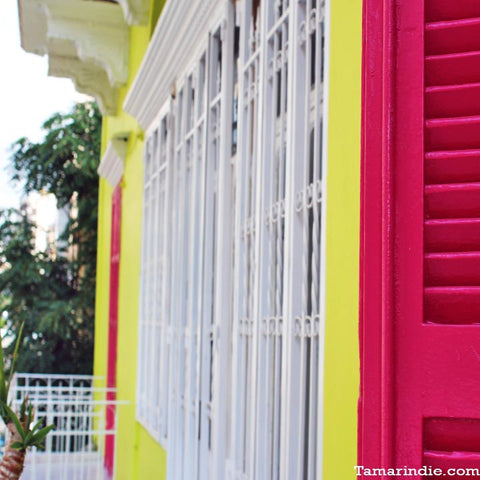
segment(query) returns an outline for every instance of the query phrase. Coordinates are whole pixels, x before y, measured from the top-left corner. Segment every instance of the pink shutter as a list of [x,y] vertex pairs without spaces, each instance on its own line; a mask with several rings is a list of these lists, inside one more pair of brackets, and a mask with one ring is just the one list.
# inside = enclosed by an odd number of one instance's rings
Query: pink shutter
[[[426,465],[448,468],[480,466],[480,2],[476,0],[426,0],[384,1],[366,0],[365,35],[362,200],[362,389],[360,403],[360,464],[372,466],[420,467]],[[382,27],[374,26],[374,11],[383,15]],[[380,72],[369,76],[376,64]],[[374,198],[381,201],[381,206],[373,206]],[[369,97],[375,93],[381,97],[375,100]]]
[[[122,193],[121,186],[117,185],[113,192],[112,201],[111,247],[110,260],[110,286],[109,309],[108,353],[107,380],[107,388],[116,388],[117,337],[118,323],[118,303],[119,281],[119,273],[121,242],[121,213]],[[107,434],[105,442],[105,466],[110,477],[113,477],[115,452],[115,440],[113,436]],[[115,407],[111,406],[106,410],[106,430],[113,429],[115,425]],[[107,400],[115,400],[115,392],[107,392]]]

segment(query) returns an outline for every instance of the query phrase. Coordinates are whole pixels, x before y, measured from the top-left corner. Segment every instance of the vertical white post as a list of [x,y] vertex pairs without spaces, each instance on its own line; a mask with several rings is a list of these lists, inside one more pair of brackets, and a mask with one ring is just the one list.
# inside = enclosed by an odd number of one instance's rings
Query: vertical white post
[[233,64],[235,17],[234,4],[226,1],[224,19],[221,26],[222,60],[220,111],[217,120],[219,129],[219,138],[217,142],[217,201],[216,222],[217,226],[215,243],[216,247],[213,276],[216,280],[212,300],[215,314],[213,326],[215,334],[213,346],[213,369],[215,373],[213,388],[212,459],[210,479],[223,480],[225,473],[225,463],[227,443],[227,412],[229,393],[230,369],[231,361],[230,350],[232,306],[233,248],[233,221],[231,217],[233,198],[231,169],[233,93]]

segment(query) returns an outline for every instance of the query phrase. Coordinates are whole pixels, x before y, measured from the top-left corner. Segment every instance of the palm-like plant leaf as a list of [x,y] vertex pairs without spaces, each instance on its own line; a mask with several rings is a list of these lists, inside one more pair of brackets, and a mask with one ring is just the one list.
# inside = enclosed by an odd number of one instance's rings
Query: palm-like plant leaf
[[11,444],[12,447],[20,450],[25,451],[30,447],[35,446],[40,449],[44,448],[43,444],[46,437],[50,431],[54,428],[54,424],[40,428],[44,421],[44,419],[39,419],[31,429],[29,420],[31,421],[33,414],[33,408],[30,404],[28,407],[28,412],[26,416],[26,424],[25,428],[16,414],[7,404],[3,403],[2,407],[7,411],[10,419],[14,424],[21,439],[21,441],[17,441]]
[[5,373],[3,349],[0,344],[0,414],[6,424],[12,422],[21,440],[12,443],[11,447],[22,451],[26,451],[28,447],[35,446],[38,448],[43,448],[43,443],[47,435],[55,426],[51,425],[41,428],[45,419],[40,419],[34,424],[33,428],[30,428],[34,417],[34,410],[33,405],[29,403],[27,394],[20,406],[20,411],[18,416],[7,403],[8,395],[14,372],[19,349],[22,338],[25,323],[23,322],[19,330],[12,359],[9,375],[7,381]]
[[[0,399],[1,401],[6,402],[8,393],[5,379],[5,375],[4,358],[3,349],[0,344]],[[1,337],[0,340],[1,342]]]
[[[19,348],[21,341],[23,337],[23,332],[25,324],[25,322],[22,322],[19,332],[17,336],[15,347],[12,358],[12,365],[11,365],[9,377],[8,382],[6,386],[6,395],[9,395],[8,394],[13,376],[18,355]],[[3,380],[2,384],[6,383]],[[3,351],[4,350],[0,348],[0,350],[2,350]],[[3,358],[3,353],[2,356]],[[2,370],[3,372],[3,367]]]
[[37,446],[37,448],[39,444],[43,446],[44,441],[47,435],[54,427],[54,425],[53,424],[45,427],[41,429],[36,433],[33,435],[28,446]]
[[17,416],[13,411],[6,403],[2,402],[2,406],[4,410],[5,409],[9,416],[9,418],[14,424],[20,437],[24,440],[26,436],[26,433],[24,428],[21,422]]

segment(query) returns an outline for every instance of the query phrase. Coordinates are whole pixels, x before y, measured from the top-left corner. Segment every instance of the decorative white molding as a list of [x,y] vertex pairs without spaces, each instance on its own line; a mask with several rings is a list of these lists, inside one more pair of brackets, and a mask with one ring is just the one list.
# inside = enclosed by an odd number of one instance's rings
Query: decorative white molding
[[19,0],[19,9],[21,36],[21,45],[26,51],[40,55],[49,55],[50,75],[72,78],[78,90],[96,97],[104,113],[114,114],[116,110],[117,88],[127,82],[128,75],[129,28],[125,21],[121,7],[115,3],[79,0]]
[[107,180],[112,187],[115,187],[120,181],[123,175],[125,159],[126,155],[128,134],[122,134],[111,139],[108,144],[104,155],[98,168],[99,175]]
[[183,72],[191,61],[198,55],[198,48],[206,48],[207,34],[209,30],[219,24],[226,4],[217,0],[168,0],[160,17],[139,71],[124,103],[124,109],[138,120],[143,129],[147,129],[171,93],[172,87],[179,73]]
[[141,25],[146,25],[148,21],[149,5],[149,0],[118,0],[118,2],[121,6],[123,10],[126,21],[130,24]]

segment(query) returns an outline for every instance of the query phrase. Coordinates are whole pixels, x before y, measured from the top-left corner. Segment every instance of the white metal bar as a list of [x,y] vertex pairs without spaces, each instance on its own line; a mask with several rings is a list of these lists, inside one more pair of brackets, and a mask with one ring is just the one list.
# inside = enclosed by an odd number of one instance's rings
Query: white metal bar
[[208,469],[208,450],[205,446],[206,442],[207,423],[205,413],[207,401],[204,397],[205,386],[204,371],[204,335],[205,323],[203,286],[204,282],[204,253],[207,242],[205,235],[205,227],[207,220],[207,214],[205,206],[206,188],[207,153],[210,123],[209,106],[211,75],[210,35],[200,62],[201,77],[203,82],[199,104],[199,117],[203,119],[202,128],[198,137],[198,151],[200,158],[200,187],[198,201],[200,206],[199,247],[199,270],[198,274],[199,296],[197,304],[198,328],[197,349],[198,353],[197,376],[197,411],[198,439],[196,447],[195,465],[197,469],[196,477],[201,478]]
[[268,9],[268,2],[261,2],[258,23],[260,32],[255,34],[256,39],[259,43],[260,54],[259,59],[258,84],[258,122],[256,151],[257,157],[255,168],[256,180],[255,184],[256,194],[255,214],[256,218],[255,227],[256,232],[255,243],[255,256],[258,260],[254,266],[253,315],[253,323],[252,350],[250,374],[251,378],[250,413],[248,420],[248,457],[246,473],[250,479],[256,478],[257,458],[256,453],[258,432],[257,428],[259,417],[259,383],[259,366],[258,362],[260,357],[259,346],[261,335],[260,329],[262,314],[261,301],[265,293],[264,276],[261,271],[265,266],[263,261],[264,248],[262,241],[264,199],[262,194],[264,186],[264,160],[269,140],[267,125],[268,117],[264,115],[268,104],[266,75],[268,70],[266,50],[268,46],[268,39],[266,35],[269,20]]
[[192,455],[193,451],[191,439],[192,435],[191,403],[192,373],[195,361],[193,347],[193,322],[192,309],[195,284],[193,280],[195,247],[192,241],[195,235],[195,223],[196,219],[194,214],[195,178],[196,165],[194,155],[194,132],[193,127],[195,123],[195,90],[193,74],[190,74],[186,82],[187,88],[186,102],[187,116],[187,122],[185,138],[186,158],[186,169],[187,175],[185,192],[187,196],[186,203],[188,214],[185,219],[188,224],[186,228],[187,233],[186,258],[186,290],[185,295],[186,301],[185,336],[184,351],[186,359],[184,393],[184,412],[183,452],[184,474],[182,478],[192,477],[194,459]]
[[176,123],[173,174],[174,199],[172,205],[172,221],[174,225],[174,234],[172,262],[173,279],[171,293],[172,297],[172,325],[174,334],[173,341],[174,361],[171,365],[172,388],[171,393],[171,411],[172,427],[170,428],[171,436],[169,440],[170,458],[168,474],[170,478],[182,479],[182,465],[181,456],[183,440],[183,426],[182,399],[184,380],[184,324],[185,250],[185,227],[186,223],[185,184],[186,171],[184,138],[186,110],[185,84],[179,90],[175,103]]
[[[243,5],[242,14],[239,20],[240,30],[238,87],[238,122],[236,166],[235,237],[234,281],[233,316],[233,339],[232,346],[233,350],[232,373],[232,404],[231,428],[232,436],[229,456],[230,476],[236,479],[238,472],[245,472],[245,444],[247,411],[248,405],[246,399],[249,385],[245,363],[248,363],[248,347],[249,335],[245,327],[251,319],[249,312],[250,280],[249,265],[252,259],[249,242],[254,233],[253,229],[245,229],[248,218],[252,218],[249,206],[251,199],[252,189],[250,165],[252,137],[256,125],[255,114],[250,97],[251,87],[251,69],[255,70],[254,62],[258,59],[258,53],[250,53],[254,48],[249,48],[249,37],[255,37],[251,1],[245,1]],[[244,128],[247,124],[252,128]]]
[[197,219],[197,232],[198,238],[196,242],[197,248],[195,262],[194,282],[196,286],[196,297],[192,303],[192,314],[195,319],[193,348],[195,349],[195,355],[196,359],[194,385],[194,426],[192,430],[194,446],[193,465],[195,477],[199,469],[201,452],[201,446],[198,440],[201,433],[200,426],[202,418],[201,391],[202,377],[201,373],[202,331],[202,286],[203,236],[204,210],[203,206],[205,149],[206,141],[206,103],[205,99],[207,95],[207,48],[201,56],[198,62],[197,88],[198,92],[196,104],[195,160],[195,178],[197,195],[195,199],[195,215]]
[[318,3],[323,6],[324,10],[323,22],[318,21],[322,28],[323,34],[323,42],[319,35],[317,42],[322,42],[317,51],[322,51],[322,80],[323,84],[322,93],[322,102],[321,115],[323,119],[321,126],[321,133],[322,142],[321,146],[322,168],[321,174],[322,182],[321,229],[322,233],[320,254],[322,260],[320,268],[320,315],[319,338],[319,356],[321,360],[321,367],[319,372],[318,395],[321,400],[319,404],[319,413],[316,426],[318,438],[318,449],[316,467],[318,473],[323,472],[323,409],[324,387],[324,366],[325,344],[325,327],[326,263],[326,233],[327,191],[327,181],[328,163],[327,159],[328,135],[328,104],[329,82],[330,34],[330,0],[317,0]]
[[220,480],[224,478],[226,456],[228,447],[227,428],[229,397],[229,386],[231,366],[231,351],[230,347],[233,288],[232,280],[234,273],[232,268],[233,248],[232,227],[234,223],[231,213],[234,206],[231,157],[232,150],[233,102],[234,74],[234,52],[235,10],[232,2],[226,2],[224,18],[220,28],[220,38],[222,46],[222,67],[220,111],[218,120],[220,125],[218,141],[217,166],[217,221],[215,263],[214,277],[218,279],[213,300],[215,316],[213,322],[217,337],[214,346],[213,369],[216,374],[212,385],[213,389],[212,409],[214,414],[212,434],[212,466],[209,478]]

